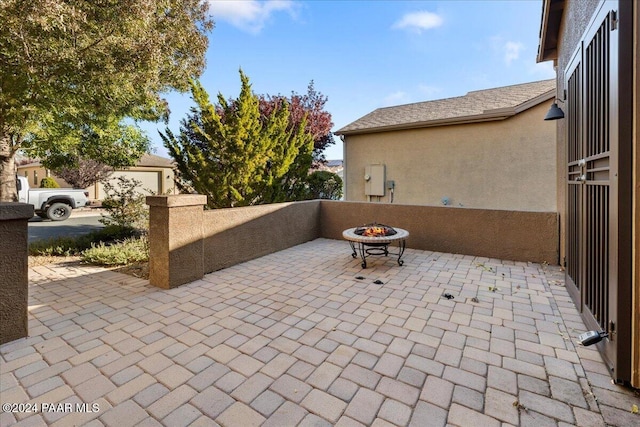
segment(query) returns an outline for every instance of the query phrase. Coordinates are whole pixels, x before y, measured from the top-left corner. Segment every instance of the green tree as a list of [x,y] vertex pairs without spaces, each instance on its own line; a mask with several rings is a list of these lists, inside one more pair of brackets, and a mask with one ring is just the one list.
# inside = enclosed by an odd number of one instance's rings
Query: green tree
[[330,171],[316,171],[310,174],[309,174],[306,181],[308,186],[307,191],[307,199],[324,199],[339,200],[342,196],[343,190],[342,192],[343,181],[338,175]]
[[334,144],[331,129],[333,125],[331,114],[324,109],[328,98],[316,90],[312,80],[307,87],[307,93],[302,95],[292,92],[291,97],[260,95],[260,111],[263,116],[268,115],[279,102],[286,101],[289,105],[290,113],[288,130],[292,130],[298,127],[303,119],[305,120],[305,130],[313,135],[314,143],[311,151],[307,146],[300,150],[291,167],[281,179],[273,183],[268,193],[268,202],[276,202],[296,200],[303,200],[308,198],[309,179],[309,171],[312,166],[321,164],[325,162],[323,151],[330,145]]
[[41,180],[40,184],[40,188],[60,188],[60,187],[56,181],[51,177],[45,177]]
[[212,104],[207,93],[199,82],[192,81],[192,96],[196,105],[181,123],[180,134],[175,136],[168,128],[161,137],[170,154],[176,162],[179,174],[178,185],[184,191],[194,191],[208,196],[208,206],[212,208],[243,206],[270,202],[274,182],[278,182],[289,169],[299,152],[313,150],[313,136],[305,130],[306,118],[294,129],[289,128],[289,105],[284,99],[267,115],[260,115],[259,98],[252,92],[248,77],[240,70],[241,90],[238,99],[228,101],[219,93],[217,106]]
[[68,183],[74,188],[84,189],[100,181],[107,180],[113,172],[113,168],[105,164],[98,161],[81,157],[82,158],[71,158],[65,163],[70,166],[64,166],[53,170],[54,174]]
[[[58,0],[1,0],[0,5],[0,131],[0,201],[16,200],[15,176],[15,154],[21,148],[41,157],[48,167],[62,166],[67,153],[95,159],[113,166],[131,165],[146,150],[148,142],[135,125],[135,120],[159,120],[168,114],[167,105],[160,95],[171,90],[189,90],[188,81],[202,74],[208,41],[206,35],[213,25],[208,15],[207,2],[203,0],[159,0],[155,1],[127,0],[112,1]],[[134,119],[126,125],[125,118]]]

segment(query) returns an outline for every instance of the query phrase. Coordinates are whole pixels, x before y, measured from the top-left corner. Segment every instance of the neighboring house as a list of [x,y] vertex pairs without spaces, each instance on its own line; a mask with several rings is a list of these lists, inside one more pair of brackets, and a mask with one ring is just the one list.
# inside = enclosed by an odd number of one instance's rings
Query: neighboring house
[[597,345],[614,378],[640,388],[640,198],[638,192],[640,177],[638,127],[640,87],[638,64],[640,60],[640,8],[637,1],[543,0],[538,61],[555,61],[559,104],[564,111],[564,118],[556,121],[559,163],[559,210],[561,222],[561,258],[566,269],[566,285],[588,328],[610,334]]
[[[140,188],[140,192],[144,194],[177,194],[174,178],[174,165],[172,160],[155,155],[149,154],[145,154],[140,159],[135,166],[115,170],[111,176],[112,181],[119,176],[123,176],[136,179],[141,182]],[[47,176],[53,177],[61,187],[72,187],[68,183],[56,176],[50,171],[46,169],[38,162],[36,162],[17,166],[18,174],[28,177],[31,187],[39,187],[41,179]],[[86,189],[89,193],[89,198],[93,200],[101,200],[105,197],[104,185],[100,183],[95,184]]]
[[338,172],[343,170],[343,162],[342,158],[337,160],[327,160],[326,167],[329,170],[335,173],[339,173]]
[[464,96],[377,109],[336,132],[344,141],[345,184],[347,201],[373,201],[425,205],[525,211],[557,211],[555,125],[542,121],[555,96],[555,80],[541,81],[470,92]]
[[339,159],[340,160],[327,160],[325,164],[320,165],[316,168],[312,168],[312,170],[318,170],[329,171],[338,175],[342,179],[344,179],[344,175],[343,160]]
[[310,172],[317,171],[328,171],[336,174],[343,181],[343,185],[342,189],[343,195],[339,200],[344,200],[344,190],[345,192],[344,183],[344,173],[343,162],[342,158],[337,160],[327,160],[326,163],[316,166],[311,168]]

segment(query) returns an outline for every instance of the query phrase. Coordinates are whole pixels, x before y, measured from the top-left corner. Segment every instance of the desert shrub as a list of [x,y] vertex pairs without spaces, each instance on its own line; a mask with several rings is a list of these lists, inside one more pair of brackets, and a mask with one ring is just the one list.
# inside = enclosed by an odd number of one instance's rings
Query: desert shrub
[[144,233],[141,230],[131,227],[117,225],[108,225],[101,229],[90,233],[91,238],[94,243],[101,242],[110,243],[108,242],[120,241],[129,238],[134,237],[138,237]]
[[78,238],[64,236],[35,242],[29,244],[29,254],[35,256],[69,256],[78,255],[83,250],[90,247],[91,242],[89,241],[85,246],[85,239]]
[[94,264],[105,265],[127,265],[129,264],[148,261],[149,255],[148,239],[144,236],[134,238],[129,238],[122,241],[108,245],[102,242],[92,245],[92,247],[84,251],[81,255],[82,261]]
[[138,236],[142,233],[138,230],[130,227],[123,227],[115,225],[110,225],[85,235],[74,237],[60,237],[34,242],[29,245],[29,254],[35,256],[75,256],[80,254],[84,251],[99,243],[108,244],[129,238]]
[[139,180],[122,176],[115,178],[115,182],[110,181],[104,183],[104,188],[106,195],[102,202],[102,207],[108,212],[99,221],[106,226],[114,225],[125,229],[129,228],[134,229],[144,230],[148,229],[148,222],[149,216],[148,209],[145,203],[145,196],[139,192],[141,184]]
[[40,188],[61,188],[58,184],[53,178],[49,177],[45,177],[41,179],[40,184]]

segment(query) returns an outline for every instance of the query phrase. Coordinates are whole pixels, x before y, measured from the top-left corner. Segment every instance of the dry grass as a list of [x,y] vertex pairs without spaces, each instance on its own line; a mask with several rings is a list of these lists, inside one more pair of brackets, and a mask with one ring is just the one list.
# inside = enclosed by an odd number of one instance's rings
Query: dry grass
[[28,266],[30,267],[46,265],[54,264],[67,265],[80,264],[82,259],[78,256],[28,256]]
[[149,273],[148,262],[143,262],[141,263],[137,263],[124,266],[117,267],[111,268],[112,270],[144,279],[149,279]]
[[[69,266],[82,264],[81,257],[77,256],[29,256],[28,266],[30,267],[55,264]],[[138,263],[125,266],[103,267],[109,269],[143,279],[148,279],[149,274],[148,269],[148,262]]]

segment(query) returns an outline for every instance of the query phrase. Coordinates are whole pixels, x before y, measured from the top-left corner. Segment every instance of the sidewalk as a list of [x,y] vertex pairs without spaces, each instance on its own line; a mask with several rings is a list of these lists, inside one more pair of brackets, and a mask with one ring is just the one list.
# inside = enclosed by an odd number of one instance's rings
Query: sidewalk
[[70,218],[76,217],[99,216],[103,215],[107,215],[107,211],[101,207],[87,206],[81,208],[73,209]]

